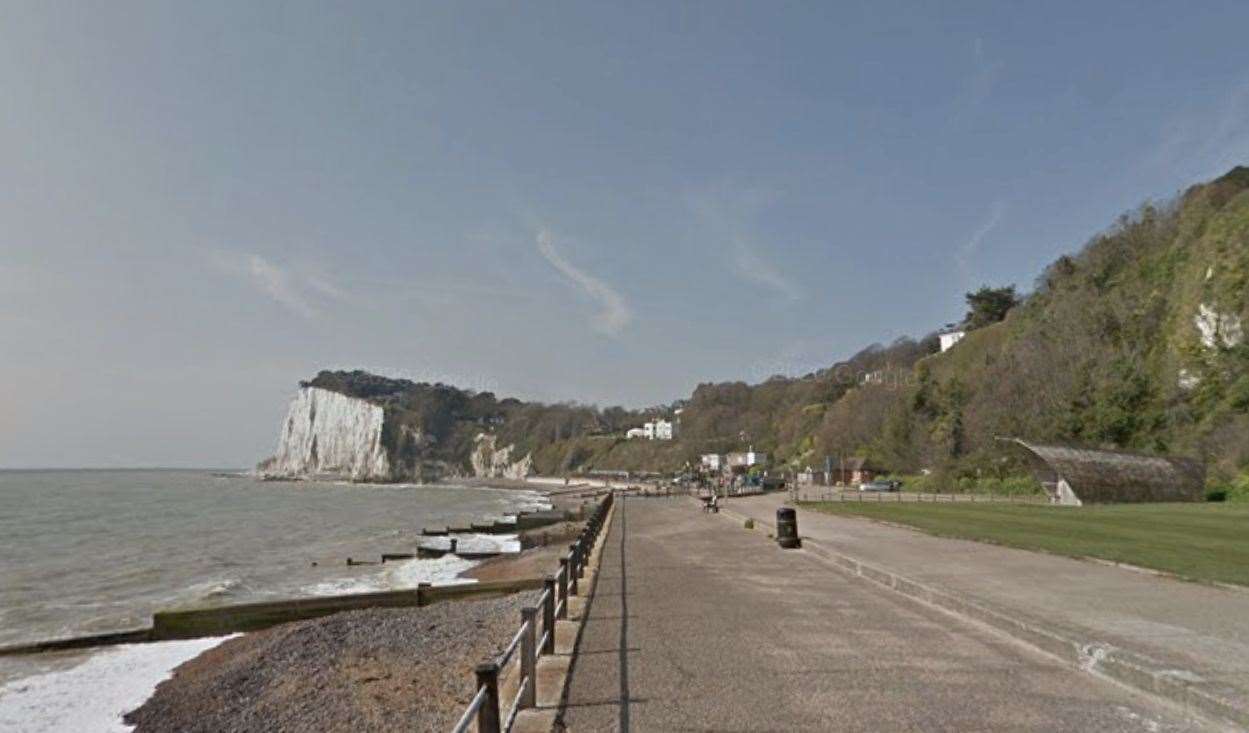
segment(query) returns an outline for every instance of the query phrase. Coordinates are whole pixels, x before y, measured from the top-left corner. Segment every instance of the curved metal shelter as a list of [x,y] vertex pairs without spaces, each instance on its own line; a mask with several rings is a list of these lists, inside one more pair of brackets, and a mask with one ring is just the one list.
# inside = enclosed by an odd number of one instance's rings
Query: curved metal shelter
[[1029,443],[1015,438],[998,438],[1018,445],[1027,453],[1033,472],[1049,494],[1051,503],[1071,505],[1094,503],[1165,502],[1198,501],[1204,500],[1205,478],[1205,465],[1200,461],[1188,458],[1151,456],[1121,452]]

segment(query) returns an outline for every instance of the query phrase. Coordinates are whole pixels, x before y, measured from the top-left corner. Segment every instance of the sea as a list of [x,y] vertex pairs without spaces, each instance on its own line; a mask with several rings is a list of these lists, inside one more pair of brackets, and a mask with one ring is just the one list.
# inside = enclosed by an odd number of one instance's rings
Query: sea
[[[550,505],[541,493],[477,486],[260,481],[242,472],[199,470],[54,470],[45,471],[0,471],[0,646],[147,626],[156,610],[415,587],[419,583],[469,582],[459,576],[474,563],[453,556],[348,566],[347,558],[376,562],[382,553],[415,552],[421,528],[494,520]],[[122,645],[93,651],[0,658],[0,730],[126,730],[120,714],[142,702],[173,667],[221,640]],[[471,540],[480,548],[518,549],[515,536],[480,536]]]

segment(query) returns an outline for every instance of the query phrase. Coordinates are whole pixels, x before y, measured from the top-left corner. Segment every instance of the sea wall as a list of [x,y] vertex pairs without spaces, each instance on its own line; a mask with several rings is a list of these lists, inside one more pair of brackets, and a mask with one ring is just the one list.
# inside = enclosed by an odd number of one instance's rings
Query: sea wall
[[303,387],[292,401],[282,428],[275,455],[258,466],[261,475],[272,478],[338,478],[355,481],[387,481],[393,479],[390,460],[382,443],[384,412],[382,407],[367,401],[317,387]]

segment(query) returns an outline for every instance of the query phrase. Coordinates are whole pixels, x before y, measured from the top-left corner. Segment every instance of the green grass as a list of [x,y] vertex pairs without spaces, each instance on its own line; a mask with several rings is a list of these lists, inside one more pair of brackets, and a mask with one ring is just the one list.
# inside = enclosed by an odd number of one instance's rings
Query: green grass
[[1076,557],[1092,557],[1164,571],[1192,580],[1221,582],[1249,586],[1249,505],[1221,503],[1169,504],[1130,504],[1072,507],[972,504],[927,504],[856,502],[808,502],[804,507],[834,514],[859,516],[909,525],[935,535],[966,539]]

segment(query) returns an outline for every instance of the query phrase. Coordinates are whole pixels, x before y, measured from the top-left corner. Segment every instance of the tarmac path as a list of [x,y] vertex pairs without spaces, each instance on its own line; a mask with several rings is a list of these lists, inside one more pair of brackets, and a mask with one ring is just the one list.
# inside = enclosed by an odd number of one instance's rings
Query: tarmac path
[[687,498],[627,498],[620,502],[604,548],[598,580],[573,666],[561,721],[570,731],[798,731],[1170,731],[1211,729],[1174,708],[1061,663],[994,632],[842,574],[805,550],[781,550],[761,532],[748,532],[724,516],[705,515]]

